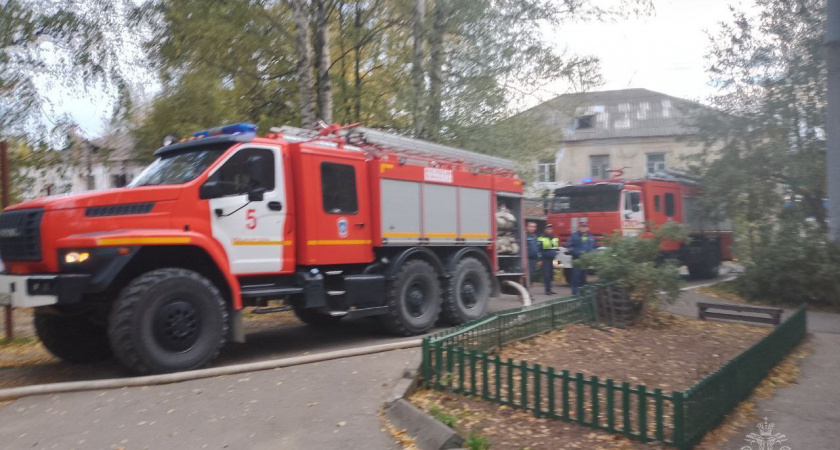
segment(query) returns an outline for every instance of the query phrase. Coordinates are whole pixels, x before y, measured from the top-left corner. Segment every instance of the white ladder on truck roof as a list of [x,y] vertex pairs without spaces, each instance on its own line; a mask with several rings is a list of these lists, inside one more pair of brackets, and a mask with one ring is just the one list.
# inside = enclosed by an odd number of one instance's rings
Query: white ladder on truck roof
[[[516,163],[511,160],[456,148],[419,139],[411,138],[365,127],[357,126],[344,131],[349,144],[362,145],[366,144],[376,146],[388,151],[395,153],[453,162],[461,162],[477,166],[502,169],[515,172],[517,168]],[[303,140],[318,139],[319,132],[290,126],[283,126],[278,128],[272,128],[271,131],[282,133],[288,138],[296,140]]]

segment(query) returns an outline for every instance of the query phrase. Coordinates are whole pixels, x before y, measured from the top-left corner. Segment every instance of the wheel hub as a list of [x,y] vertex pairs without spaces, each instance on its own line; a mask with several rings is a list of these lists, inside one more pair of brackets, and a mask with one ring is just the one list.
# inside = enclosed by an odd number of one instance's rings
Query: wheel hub
[[154,325],[154,334],[159,345],[168,350],[175,351],[186,351],[196,343],[200,334],[201,323],[199,313],[192,303],[184,300],[176,299],[168,302],[159,308],[155,316]]
[[415,282],[410,285],[407,291],[406,300],[407,311],[414,317],[419,317],[423,315],[427,306],[425,285],[420,282]]
[[461,299],[464,306],[469,309],[475,307],[478,302],[477,295],[477,290],[472,280],[468,279],[463,282],[461,286],[460,293]]

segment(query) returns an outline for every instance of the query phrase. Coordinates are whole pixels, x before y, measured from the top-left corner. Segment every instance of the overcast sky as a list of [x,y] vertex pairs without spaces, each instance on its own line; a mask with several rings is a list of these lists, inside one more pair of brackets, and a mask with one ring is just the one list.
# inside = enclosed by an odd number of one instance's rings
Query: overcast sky
[[[705,56],[708,46],[706,31],[716,31],[718,22],[730,18],[728,5],[732,0],[655,0],[655,12],[654,16],[608,23],[567,24],[562,29],[549,33],[549,38],[560,48],[567,47],[571,52],[600,56],[605,84],[600,89],[644,88],[692,100],[703,100],[711,91],[705,71]],[[102,132],[104,119],[108,114],[110,105],[104,98],[95,95],[78,98],[64,91],[54,113],[66,112],[77,121],[88,136],[94,137]],[[528,107],[562,93],[563,86],[556,84],[546,88],[537,95],[522,100]]]

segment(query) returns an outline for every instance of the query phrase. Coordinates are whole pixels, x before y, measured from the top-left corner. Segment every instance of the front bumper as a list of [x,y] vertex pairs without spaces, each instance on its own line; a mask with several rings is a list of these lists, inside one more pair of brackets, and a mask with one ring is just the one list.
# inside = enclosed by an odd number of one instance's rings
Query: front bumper
[[22,275],[0,274],[0,306],[25,307],[35,307],[62,304],[78,303],[81,299],[82,295],[89,283],[90,275],[84,274],[34,274]]

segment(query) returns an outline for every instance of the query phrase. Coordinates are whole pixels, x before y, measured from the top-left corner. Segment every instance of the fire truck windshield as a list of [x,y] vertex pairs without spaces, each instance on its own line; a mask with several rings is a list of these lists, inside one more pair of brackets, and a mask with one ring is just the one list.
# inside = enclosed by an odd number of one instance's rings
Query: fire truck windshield
[[582,190],[578,190],[574,192],[565,192],[560,195],[555,197],[552,204],[551,213],[558,213],[600,212],[617,211],[619,208],[620,196],[620,190],[594,190],[588,191]]
[[128,187],[183,184],[196,178],[219,158],[230,144],[224,146],[198,147],[163,155],[151,164],[136,178],[130,183]]

